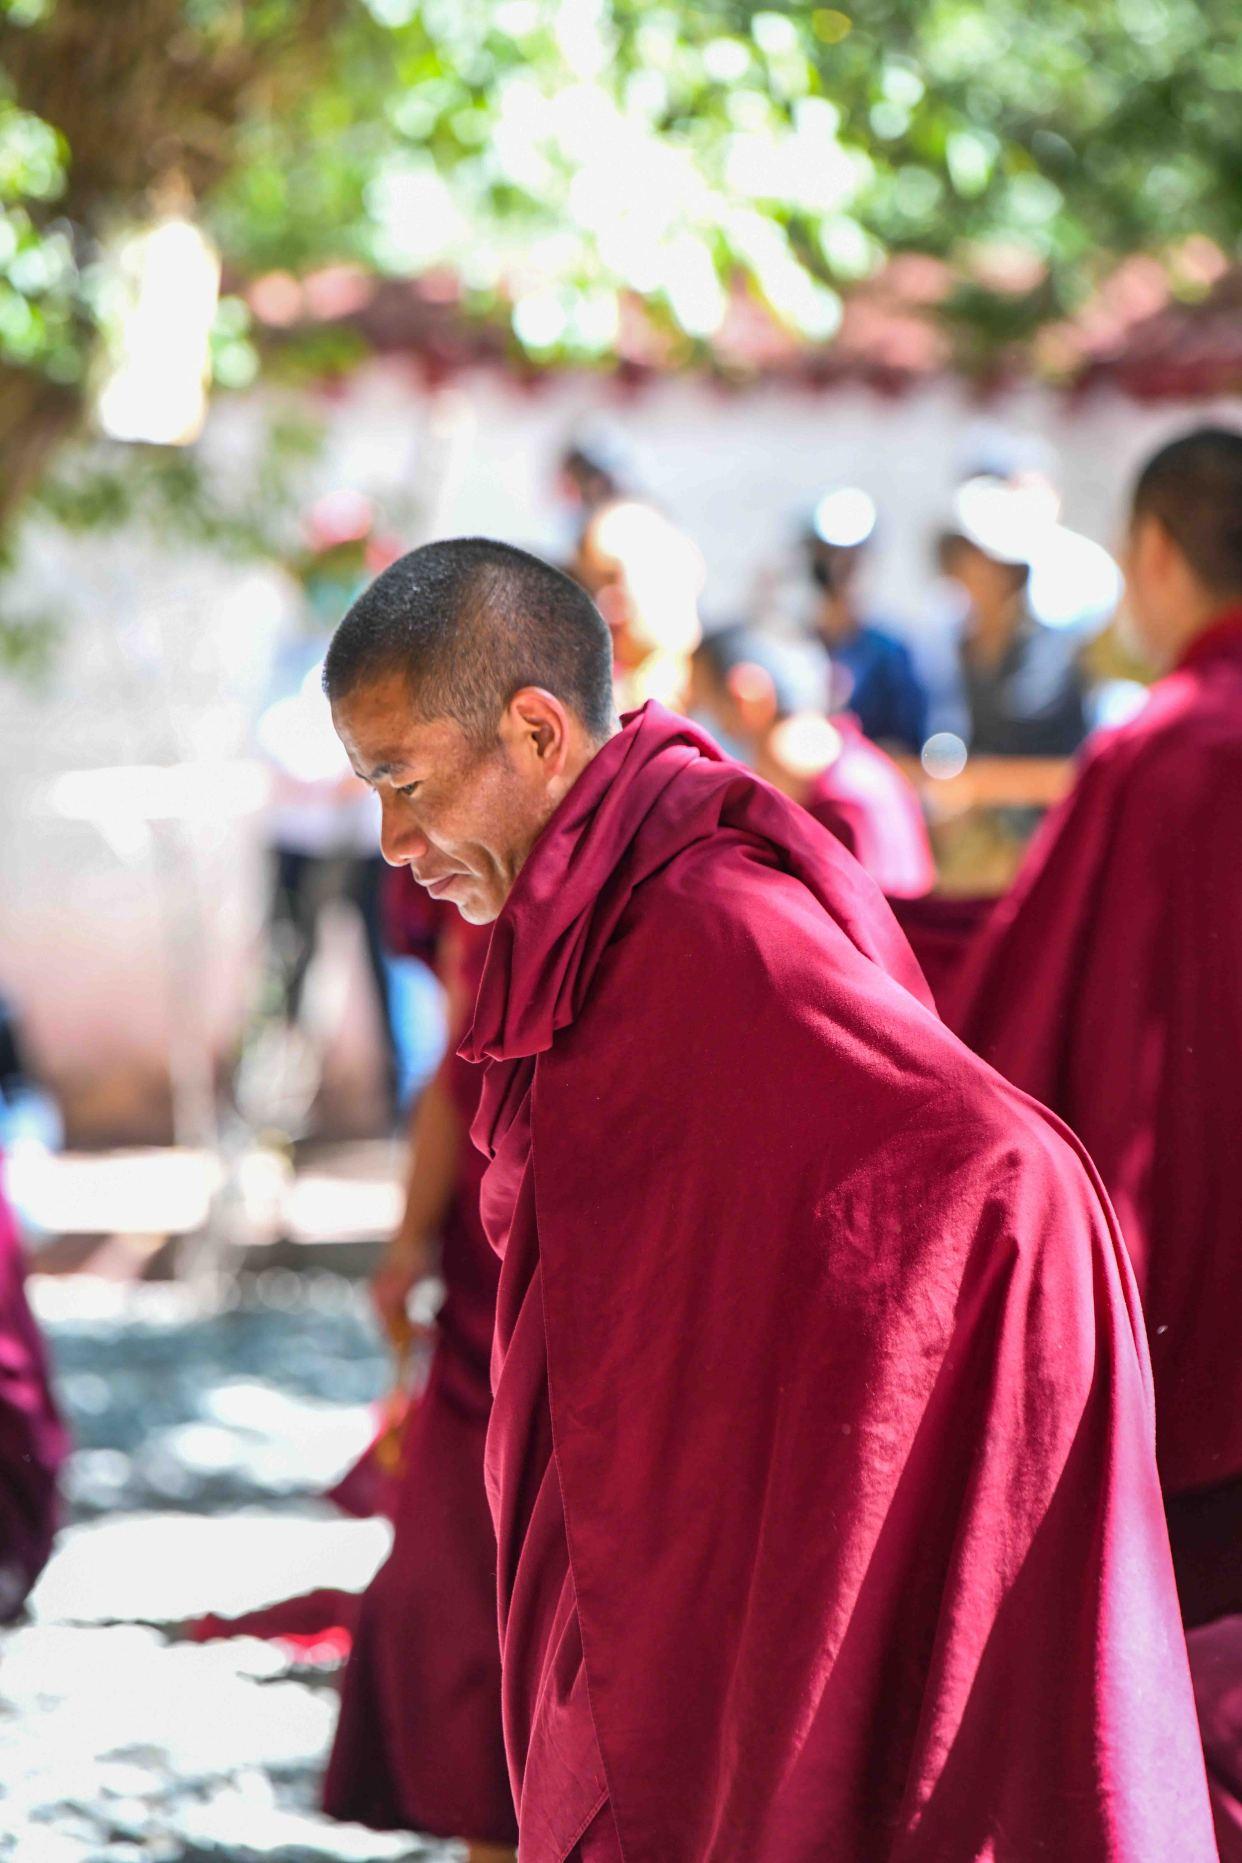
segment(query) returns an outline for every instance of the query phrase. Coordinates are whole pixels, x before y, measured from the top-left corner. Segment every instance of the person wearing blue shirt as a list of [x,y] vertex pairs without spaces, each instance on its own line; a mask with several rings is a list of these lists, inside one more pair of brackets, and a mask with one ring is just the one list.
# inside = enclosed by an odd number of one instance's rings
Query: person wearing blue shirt
[[830,711],[852,711],[866,736],[879,743],[919,752],[926,738],[927,692],[907,646],[858,607],[858,575],[876,520],[876,508],[869,495],[857,488],[845,487],[828,493],[816,505],[807,534],[809,567],[817,592],[811,623],[831,661]]

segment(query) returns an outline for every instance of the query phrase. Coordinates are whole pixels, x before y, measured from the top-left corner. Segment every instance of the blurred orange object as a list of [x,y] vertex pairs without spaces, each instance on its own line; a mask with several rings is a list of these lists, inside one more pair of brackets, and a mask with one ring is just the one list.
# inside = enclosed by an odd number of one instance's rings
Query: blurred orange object
[[344,1512],[359,1519],[380,1515],[394,1519],[408,1425],[425,1386],[434,1330],[410,1323],[404,1343],[396,1349],[393,1386],[377,1407],[378,1425],[375,1435],[361,1457],[328,1492],[327,1498]]

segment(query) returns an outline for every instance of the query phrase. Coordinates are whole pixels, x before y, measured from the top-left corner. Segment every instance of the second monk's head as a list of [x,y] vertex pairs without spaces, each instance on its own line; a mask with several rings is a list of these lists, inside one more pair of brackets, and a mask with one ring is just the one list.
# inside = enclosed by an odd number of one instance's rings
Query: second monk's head
[[1177,660],[1198,632],[1225,611],[1242,605],[1242,430],[1203,426],[1180,437],[1155,452],[1141,471],[1134,491],[1126,563],[1129,614],[1141,645],[1156,666],[1165,667]]

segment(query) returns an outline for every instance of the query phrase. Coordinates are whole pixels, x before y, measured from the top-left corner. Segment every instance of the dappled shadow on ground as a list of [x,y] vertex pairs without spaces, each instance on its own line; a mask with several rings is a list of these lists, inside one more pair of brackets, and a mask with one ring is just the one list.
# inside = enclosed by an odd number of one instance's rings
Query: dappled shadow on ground
[[0,1857],[7,1863],[224,1863],[401,1863],[454,1856],[451,1848],[330,1823],[314,1809],[336,1714],[335,1674],[323,1662],[251,1636],[201,1644],[187,1639],[192,1622],[210,1612],[229,1617],[320,1586],[361,1589],[386,1551],[389,1529],[381,1522],[343,1520],[319,1497],[365,1444],[388,1370],[359,1290],[335,1276],[271,1273],[254,1278],[223,1310],[207,1311],[180,1287],[123,1288],[76,1279],[34,1283],[77,1448],[66,1477],[67,1525],[23,1623],[0,1634]]

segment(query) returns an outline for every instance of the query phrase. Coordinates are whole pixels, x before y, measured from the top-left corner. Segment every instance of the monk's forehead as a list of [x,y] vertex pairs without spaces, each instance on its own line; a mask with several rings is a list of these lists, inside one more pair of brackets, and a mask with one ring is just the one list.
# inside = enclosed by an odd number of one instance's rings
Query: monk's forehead
[[404,764],[432,756],[439,762],[460,755],[466,744],[465,735],[455,721],[446,717],[425,718],[416,710],[416,695],[402,678],[387,678],[364,683],[333,705],[333,718],[341,737],[373,764]]

